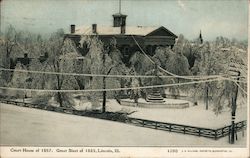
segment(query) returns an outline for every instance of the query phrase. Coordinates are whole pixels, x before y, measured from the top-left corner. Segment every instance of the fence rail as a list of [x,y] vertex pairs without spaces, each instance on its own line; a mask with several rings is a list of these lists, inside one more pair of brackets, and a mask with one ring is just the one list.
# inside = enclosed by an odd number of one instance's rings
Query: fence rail
[[212,138],[216,139],[218,138],[216,135],[217,130],[205,128],[197,127],[193,126],[189,126],[185,125],[177,124],[162,122],[147,120],[143,119],[133,118],[130,117],[129,119],[130,123],[141,126],[151,128],[167,131],[172,132],[187,134],[191,135],[207,137],[208,138]]
[[[99,118],[112,120],[115,121],[125,122],[131,124],[138,126],[155,129],[162,130],[170,132],[181,133],[186,134],[203,137],[210,138],[217,140],[218,139],[229,135],[231,130],[231,125],[216,129],[203,128],[199,127],[184,125],[171,123],[161,122],[130,117],[126,117],[123,121],[119,120],[121,118],[119,117],[114,116],[113,118],[99,117]],[[71,108],[63,107],[48,106],[44,104],[38,104],[21,102],[10,100],[6,100],[0,99],[0,103],[13,104],[19,106],[25,107],[42,109],[50,111],[54,111],[64,113],[83,116],[94,117],[96,116],[94,115],[90,115],[85,112],[87,111],[82,111]],[[237,123],[235,123],[235,131],[238,132],[242,130],[245,130],[247,125],[247,121],[245,120]]]

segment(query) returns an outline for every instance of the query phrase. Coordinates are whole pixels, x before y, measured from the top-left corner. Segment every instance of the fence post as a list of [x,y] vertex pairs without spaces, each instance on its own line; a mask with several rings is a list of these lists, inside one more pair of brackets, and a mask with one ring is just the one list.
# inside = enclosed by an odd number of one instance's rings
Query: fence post
[[186,129],[184,125],[184,131],[183,131],[185,135],[185,133]]
[[235,134],[236,142],[238,140],[237,137],[237,130],[235,130]]
[[244,134],[245,126],[244,122],[242,122],[242,137],[244,137]]
[[215,140],[217,140],[217,130],[214,130],[215,134]]
[[199,127],[198,132],[199,136],[201,136],[201,131]]

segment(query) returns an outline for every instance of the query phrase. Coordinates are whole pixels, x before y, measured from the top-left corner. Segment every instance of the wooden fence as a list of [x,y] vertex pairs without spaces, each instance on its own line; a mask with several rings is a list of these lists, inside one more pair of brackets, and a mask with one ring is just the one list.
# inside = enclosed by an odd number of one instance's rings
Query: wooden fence
[[[228,135],[230,130],[231,126],[227,126],[222,128],[216,129],[203,128],[199,127],[177,124],[162,122],[155,121],[142,119],[134,118],[129,117],[129,122],[135,125],[145,127],[150,128],[167,131],[171,132],[187,134],[192,135],[205,137],[210,138],[212,138],[216,140],[223,137]],[[238,132],[242,130],[245,130],[247,125],[246,120],[244,121],[242,121],[235,124],[235,131]]]
[[[218,139],[229,135],[231,130],[231,125],[217,129],[202,128],[200,127],[191,126],[178,124],[162,122],[155,121],[136,118],[129,117],[116,117],[118,116],[111,113],[108,113],[112,116],[110,117],[106,117],[97,112],[96,114],[85,112],[87,111],[82,111],[71,108],[61,107],[49,106],[42,104],[25,103],[23,102],[13,101],[0,99],[0,102],[3,103],[32,108],[44,109],[45,110],[58,112],[76,115],[92,117],[110,120],[115,121],[123,122],[134,125],[143,127],[155,129],[162,130],[170,132],[181,133],[186,134],[203,137],[210,138],[217,140]],[[247,125],[247,121],[245,120],[234,124],[236,125],[235,126],[235,132],[238,132],[242,130],[245,130]],[[122,116],[122,113],[120,113],[121,115]]]

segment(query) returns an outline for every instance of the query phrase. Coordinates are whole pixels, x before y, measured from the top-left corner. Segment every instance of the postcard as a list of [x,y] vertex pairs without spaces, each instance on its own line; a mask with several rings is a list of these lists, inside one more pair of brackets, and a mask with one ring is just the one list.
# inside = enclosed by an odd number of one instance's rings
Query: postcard
[[2,158],[15,157],[237,157],[242,158],[249,157],[249,121],[248,52],[249,4],[248,0],[211,0],[74,0],[0,0],[0,114],[0,153]]

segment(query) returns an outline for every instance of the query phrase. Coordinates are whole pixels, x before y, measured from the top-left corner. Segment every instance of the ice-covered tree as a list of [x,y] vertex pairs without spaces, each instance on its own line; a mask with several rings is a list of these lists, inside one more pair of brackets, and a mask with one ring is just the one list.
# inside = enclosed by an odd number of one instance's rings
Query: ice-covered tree
[[[11,80],[8,84],[8,87],[19,88],[28,88],[30,87],[29,83],[30,85],[29,78],[29,74],[26,72],[20,72],[16,70],[27,70],[27,67],[26,67],[19,62],[16,65],[15,70],[17,71],[14,71],[13,76]],[[26,91],[10,91],[11,94],[15,94],[15,96],[23,98],[26,97],[27,93]]]
[[[88,62],[88,66],[91,74],[100,74],[107,75],[107,76],[111,74],[121,74],[125,71],[125,67],[123,63],[121,62],[120,53],[115,44],[117,42],[111,41],[110,44],[104,45],[104,43],[96,37],[86,37],[86,36],[81,39],[80,43],[83,45],[83,44],[87,44],[89,51],[86,57],[85,61]],[[91,82],[90,86],[86,88],[97,89],[103,89],[102,96],[102,112],[106,112],[106,102],[107,96],[111,96],[114,97],[118,93],[114,91],[110,92],[105,91],[105,89],[110,88],[117,88],[121,87],[120,79],[118,78],[112,78],[104,76],[104,77],[97,76],[93,76],[90,82]],[[99,98],[97,97],[101,94],[97,92],[92,92],[91,97],[95,100]]]
[[[197,59],[192,69],[194,74],[196,74],[200,76],[204,76],[217,75],[220,73],[223,68],[221,62],[218,61],[218,59],[222,58],[220,54],[209,42],[206,42],[201,48],[199,53],[200,57],[201,58]],[[197,91],[202,92],[201,95],[204,96],[204,101],[206,109],[208,109],[209,104],[209,100],[212,100],[212,98],[211,98],[214,93],[215,88],[216,90],[215,84],[217,83],[213,82],[206,82],[208,83],[199,84],[197,88],[200,89]]]
[[[61,29],[56,32],[52,34],[50,38],[46,43],[48,55],[48,58],[46,62],[48,64],[49,68],[52,72],[57,72],[61,73],[66,72],[73,72],[73,66],[74,66],[72,62],[73,61],[70,57],[73,50],[74,52],[74,46],[72,42],[64,39],[64,33]],[[74,77],[74,76],[63,75],[59,74],[54,74],[56,75],[51,75],[50,80],[50,89],[60,90],[67,89],[78,89],[77,83]],[[74,103],[70,94],[59,92],[53,94],[56,100],[59,104],[61,106],[70,106],[74,105]]]
[[[129,61],[131,66],[131,68],[129,72],[130,75],[143,75],[148,74],[146,73],[154,68],[154,63],[152,63],[153,58],[149,56],[146,56],[142,53],[138,51],[136,51],[131,57]],[[139,86],[143,86],[147,85],[148,81],[149,80],[144,80],[141,78],[132,78],[128,83],[129,87],[137,85],[137,87]],[[145,96],[146,94],[146,90],[142,89],[137,89],[133,90],[130,90],[131,95],[134,96]],[[139,84],[134,84],[137,83]],[[134,95],[135,94],[137,95]]]
[[[13,64],[13,59],[11,58],[15,57],[15,56],[17,52],[17,41],[20,36],[20,33],[16,31],[14,27],[11,25],[9,26],[8,26],[7,30],[1,37],[1,43],[0,41],[1,47],[1,59],[2,67],[8,69],[10,69]],[[11,79],[12,72],[4,72],[6,73],[2,73],[2,78],[8,83]]]
[[157,47],[155,51],[155,55],[153,56],[153,60],[160,66],[165,69],[168,69],[168,65],[167,65],[168,63],[174,55],[174,52],[168,47]]
[[[153,69],[149,70],[144,74],[150,76],[156,76],[152,78],[143,78],[142,80],[143,86],[149,86],[158,85],[162,85],[167,83],[167,81],[162,78],[158,77],[161,76],[166,75],[160,71],[159,70],[158,66],[160,65],[156,63],[155,64],[155,65]],[[143,92],[145,92],[147,94],[151,93],[154,88],[150,88],[152,89],[144,89]],[[156,88],[162,93],[160,94],[165,94],[164,90],[166,89],[164,88]]]
[[[169,48],[165,48],[164,50],[156,52],[154,58],[158,60],[162,67],[166,70],[176,75],[183,76],[192,74],[190,73],[188,60],[183,54],[183,43],[184,37],[182,36],[180,36],[174,46],[173,50],[172,50]],[[174,86],[176,87],[170,87],[169,90],[175,97],[176,98],[179,94],[180,93],[179,91],[180,87],[178,86]],[[183,79],[176,77],[174,78],[168,79],[167,83],[178,83]]]
[[[231,44],[231,46],[226,49],[222,49],[221,53],[228,54],[230,55],[226,55],[226,58],[222,59],[222,60],[226,61],[223,68],[223,72],[231,79],[226,81],[225,80],[224,87],[222,87],[221,92],[224,96],[222,97],[218,97],[219,100],[224,99],[221,101],[227,101],[227,104],[230,108],[232,105],[232,98],[239,98],[236,104],[246,104],[246,100],[247,94],[246,95],[247,89],[247,64],[248,66],[247,57],[247,49],[243,47],[242,48],[240,43],[236,41],[238,43],[236,44]],[[238,87],[238,94],[236,94],[237,89]],[[241,78],[236,78],[236,77],[240,77]]]
[[136,73],[141,75],[148,71],[149,69],[153,68],[153,66],[149,59],[142,53],[138,51],[136,51],[132,56],[129,61],[132,67],[134,67]]
[[[235,46],[238,44],[233,44],[229,39],[221,37],[217,37],[215,41],[211,42],[206,42],[199,50],[199,58],[195,62],[193,69],[192,67],[192,72],[197,75],[203,76],[216,75],[222,75],[230,77],[230,60],[231,58],[239,60],[240,59],[242,63],[246,63],[247,64],[244,60],[246,56],[246,51],[240,49]],[[222,109],[224,105],[231,106],[232,96],[235,90],[232,81],[226,80],[221,81],[213,82],[209,82],[202,84],[196,85],[196,92],[200,93],[199,95],[203,97],[207,109],[208,109],[209,101],[210,99],[210,104],[213,105],[214,110],[217,115]],[[245,69],[246,71],[246,66]]]
[[[141,95],[141,93],[140,89],[135,89],[131,90],[132,95],[131,93],[131,98],[135,100],[133,101],[136,103],[138,103],[138,100]],[[132,78],[131,86],[132,88],[135,87],[139,87],[140,86],[139,81],[137,78]]]

